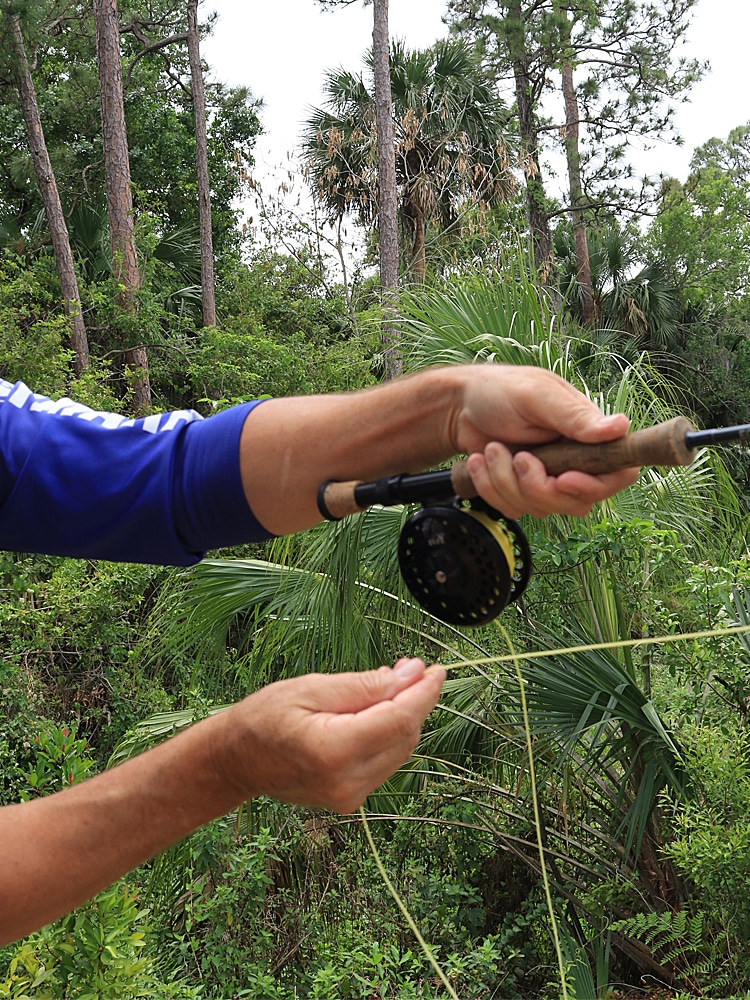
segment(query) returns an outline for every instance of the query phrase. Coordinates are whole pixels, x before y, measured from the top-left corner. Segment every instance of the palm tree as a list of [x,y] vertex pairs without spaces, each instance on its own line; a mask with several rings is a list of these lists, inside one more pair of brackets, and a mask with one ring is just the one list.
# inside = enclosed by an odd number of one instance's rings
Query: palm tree
[[[393,45],[391,59],[391,86],[393,99],[396,175],[403,223],[412,236],[411,265],[415,281],[423,282],[426,272],[426,236],[430,224],[443,231],[456,223],[463,208],[478,203],[488,205],[506,199],[514,188],[505,135],[509,114],[464,43],[450,39],[440,41],[427,50],[411,51],[400,42]],[[315,190],[334,220],[353,211],[365,225],[378,219],[378,188],[374,97],[372,85],[361,76],[340,70],[328,74],[325,107],[313,111],[307,122],[302,144]],[[372,71],[372,57],[368,56],[368,66]]]
[[[602,230],[589,230],[588,239],[591,281],[601,330],[607,330],[619,336],[618,348],[623,349],[627,340],[637,350],[645,348],[663,351],[673,346],[679,331],[680,304],[678,291],[668,279],[664,271],[657,263],[640,261],[638,246],[614,225]],[[585,291],[579,279],[579,259],[574,240],[566,227],[560,227],[554,234],[555,256],[561,289],[570,312],[585,324]]]

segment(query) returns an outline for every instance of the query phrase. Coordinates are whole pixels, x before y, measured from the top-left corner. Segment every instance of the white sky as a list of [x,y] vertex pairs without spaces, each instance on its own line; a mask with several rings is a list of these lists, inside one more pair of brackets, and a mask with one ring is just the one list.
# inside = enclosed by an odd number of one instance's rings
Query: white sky
[[[321,103],[321,90],[326,70],[342,67],[357,72],[362,69],[362,57],[372,42],[372,7],[366,7],[360,2],[325,13],[314,0],[245,0],[203,0],[200,17],[214,9],[219,16],[214,35],[203,44],[202,53],[217,78],[231,85],[247,85],[265,104],[261,117],[266,134],[259,137],[254,153],[258,163],[279,164],[295,146],[308,109]],[[440,19],[446,5],[442,0],[391,0],[389,16],[390,37],[404,37],[413,48],[430,46],[440,34],[448,34]]]
[[[260,173],[270,178],[293,150],[308,109],[320,103],[324,72],[342,66],[353,71],[361,70],[363,54],[371,43],[373,9],[358,2],[331,12],[322,12],[314,0],[244,0],[204,0],[200,17],[215,9],[220,16],[213,37],[205,42],[202,52],[216,78],[232,85],[246,85],[265,102],[261,117],[266,134],[260,137],[254,152]],[[683,148],[662,142],[649,151],[634,151],[633,158],[639,173],[668,173],[685,180],[692,149],[714,136],[725,138],[733,127],[750,122],[747,40],[750,35],[750,4],[745,0],[698,0],[687,42],[682,54],[711,62],[711,73],[692,90],[690,103],[678,106],[678,124],[685,141]],[[410,47],[425,47],[447,31],[440,18],[445,8],[444,0],[390,0],[390,36],[404,38]]]

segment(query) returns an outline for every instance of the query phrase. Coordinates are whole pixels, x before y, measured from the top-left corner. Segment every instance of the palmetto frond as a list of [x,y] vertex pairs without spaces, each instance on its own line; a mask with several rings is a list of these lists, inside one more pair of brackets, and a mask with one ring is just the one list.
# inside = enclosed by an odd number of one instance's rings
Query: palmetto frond
[[[325,524],[308,533],[302,546],[290,539],[277,539],[270,547],[271,560],[206,560],[178,577],[174,587],[164,595],[155,613],[152,641],[155,656],[204,662],[220,660],[230,646],[233,672],[239,676],[244,692],[270,680],[316,670],[358,670],[376,667],[417,646],[427,653],[441,649],[455,635],[454,658],[463,648],[459,634],[414,605],[400,578],[396,563],[396,544],[408,511],[400,507],[376,508],[336,524]],[[200,676],[204,690],[208,680],[203,667]]]
[[[424,51],[411,51],[398,41],[392,46],[391,79],[394,113],[396,171],[404,216],[412,219],[415,211],[425,219],[450,224],[462,200],[471,199],[492,203],[508,197],[514,185],[507,149],[508,113],[468,48],[461,42],[449,38]],[[373,86],[361,76],[341,70],[327,74],[324,108],[311,110],[301,141],[315,189],[334,217],[352,211],[368,224],[377,217],[376,143]],[[372,56],[367,57],[372,70]]]
[[539,293],[518,263],[510,260],[507,272],[475,272],[452,281],[438,288],[422,288],[404,292],[401,299],[399,325],[405,370],[413,371],[436,364],[462,364],[479,362],[537,365],[548,368],[565,377],[569,375],[572,359],[557,329],[555,316],[547,299]]
[[[597,872],[638,877],[644,864],[643,842],[654,835],[653,813],[660,792],[667,787],[677,797],[685,794],[686,782],[677,745],[650,702],[622,664],[608,651],[592,650],[549,659],[540,653],[563,638],[557,635],[544,639],[536,635],[533,640],[541,655],[521,663],[535,767],[550,859],[561,866],[553,871],[564,893],[575,892],[578,864],[587,867],[589,878]],[[473,802],[481,802],[486,829],[533,867],[539,863],[534,845],[513,833],[523,828],[530,809],[527,753],[517,676],[512,662],[484,667],[484,677],[471,674],[447,681],[439,723],[427,734],[421,747],[422,756],[403,772],[395,787],[400,792],[440,786],[441,778],[470,782]],[[563,637],[569,644],[585,644],[591,637],[572,632]]]

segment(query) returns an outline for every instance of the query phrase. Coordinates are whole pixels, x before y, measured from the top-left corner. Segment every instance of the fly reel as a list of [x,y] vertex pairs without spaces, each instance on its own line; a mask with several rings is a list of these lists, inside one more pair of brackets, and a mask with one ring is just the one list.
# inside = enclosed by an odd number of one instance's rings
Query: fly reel
[[[333,521],[376,504],[387,506],[403,503],[423,503],[424,508],[410,517],[402,531],[398,552],[402,575],[413,596],[429,613],[453,625],[474,626],[489,622],[523,593],[531,573],[531,553],[521,527],[478,499],[465,461],[458,461],[450,469],[419,474],[384,477],[374,482],[323,483],[318,492],[318,507],[323,517]],[[532,449],[552,477],[572,469],[598,476],[621,469],[644,465],[689,466],[700,447],[726,444],[734,440],[746,445],[750,442],[750,424],[696,431],[685,417],[678,417],[605,443],[589,444],[563,439]]]
[[475,496],[471,481],[457,478],[455,465],[452,470],[387,477],[371,483],[324,483],[318,493],[318,508],[327,520],[336,520],[376,504],[388,506],[404,503],[422,502],[424,507],[409,517],[401,532],[398,548],[398,561],[404,582],[416,601],[430,614],[452,625],[479,626],[491,621],[506,607],[521,596],[530,578],[532,562],[530,548],[521,528]]
[[521,596],[529,581],[532,562],[530,548],[520,526],[475,499],[467,508],[457,503],[425,507],[411,516],[403,527],[399,540],[398,557],[402,576],[410,592],[426,611],[447,623],[460,626],[479,626],[491,621],[506,607]]

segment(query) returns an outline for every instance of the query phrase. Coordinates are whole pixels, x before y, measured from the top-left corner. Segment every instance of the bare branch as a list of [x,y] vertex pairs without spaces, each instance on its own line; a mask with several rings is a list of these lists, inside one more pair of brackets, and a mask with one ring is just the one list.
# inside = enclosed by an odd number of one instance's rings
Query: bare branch
[[130,64],[127,71],[124,82],[124,90],[128,89],[132,73],[135,66],[139,60],[148,54],[159,51],[170,45],[188,41],[187,33],[175,34],[155,42],[150,42],[147,37],[143,33],[139,33],[134,26],[133,33],[144,44],[144,48],[135,55]]

